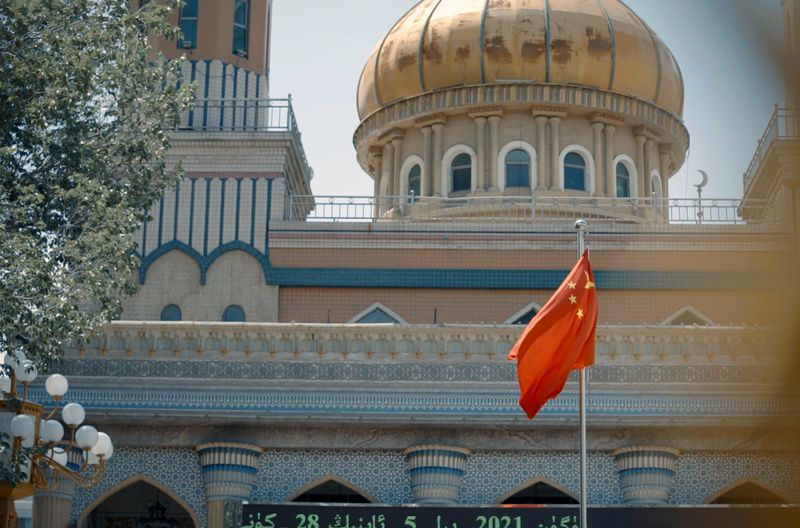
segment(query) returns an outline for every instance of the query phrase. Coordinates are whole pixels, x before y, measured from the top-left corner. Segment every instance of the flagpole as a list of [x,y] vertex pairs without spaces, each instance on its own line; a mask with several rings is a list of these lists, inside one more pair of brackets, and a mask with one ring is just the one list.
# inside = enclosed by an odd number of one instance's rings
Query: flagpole
[[[586,395],[586,367],[582,367],[579,372],[579,386],[580,446],[580,528],[588,528],[588,496],[587,473],[588,469],[587,444]],[[586,247],[586,233],[588,228],[588,224],[585,220],[581,219],[576,221],[574,226],[577,233],[577,256],[579,260],[582,257]]]

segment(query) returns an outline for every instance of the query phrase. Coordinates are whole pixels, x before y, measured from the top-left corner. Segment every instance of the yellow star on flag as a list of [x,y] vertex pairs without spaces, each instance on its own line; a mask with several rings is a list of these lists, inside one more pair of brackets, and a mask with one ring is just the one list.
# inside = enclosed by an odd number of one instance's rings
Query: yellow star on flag
[[574,282],[569,282],[568,285],[569,289],[570,289],[574,290],[576,287],[576,283]]
[[578,318],[581,319],[584,317],[584,313],[583,309],[579,309],[577,315]]
[[571,304],[577,304],[577,298],[575,295],[571,295],[569,298]]

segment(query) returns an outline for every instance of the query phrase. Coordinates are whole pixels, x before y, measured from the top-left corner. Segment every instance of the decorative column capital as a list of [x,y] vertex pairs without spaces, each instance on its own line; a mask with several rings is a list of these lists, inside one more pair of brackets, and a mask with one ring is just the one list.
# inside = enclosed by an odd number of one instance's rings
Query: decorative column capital
[[623,495],[623,499],[626,504],[667,504],[669,500],[670,490],[679,457],[681,453],[679,450],[667,447],[647,446],[637,446],[618,449],[612,452],[620,479]]
[[460,487],[463,480],[467,458],[472,452],[468,449],[460,447],[434,444],[429,444],[409,447],[403,451],[411,480],[412,493],[416,504],[456,504]]
[[236,501],[249,500],[256,479],[259,459],[264,450],[260,447],[245,444],[217,442],[200,445],[196,449],[199,455],[206,492],[206,500],[211,501]]

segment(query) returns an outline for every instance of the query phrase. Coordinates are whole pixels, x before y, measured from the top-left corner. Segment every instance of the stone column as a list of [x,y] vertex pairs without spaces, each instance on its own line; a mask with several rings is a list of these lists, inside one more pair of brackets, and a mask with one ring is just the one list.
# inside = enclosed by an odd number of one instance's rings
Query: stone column
[[68,528],[76,486],[72,480],[62,476],[51,469],[45,470],[46,487],[35,489],[33,500],[33,528]]
[[433,187],[432,183],[432,159],[433,155],[432,132],[432,126],[425,126],[420,129],[424,139],[423,148],[423,161],[421,187],[421,196],[431,196]]
[[411,481],[412,495],[416,504],[453,504],[457,503],[460,487],[462,483],[467,459],[470,454],[470,450],[464,448],[444,445],[422,445],[406,448],[404,452]]
[[612,197],[616,197],[616,168],[614,164],[615,152],[615,133],[616,127],[612,125],[606,125],[604,129],[605,143],[605,153],[604,158],[607,196]]
[[495,191],[499,189],[498,173],[499,139],[499,125],[501,121],[501,117],[495,115],[488,118],[490,127],[489,144],[489,181],[488,186],[490,190]]
[[669,503],[670,491],[680,451],[670,448],[645,446],[624,448],[615,450],[612,454],[615,460],[623,493],[623,500],[625,504],[656,505],[663,505]]
[[394,157],[394,148],[390,142],[387,142],[383,148],[382,162],[381,171],[382,169],[380,196],[381,196],[379,210],[381,215],[387,212],[390,206],[389,201],[386,197],[391,194],[393,176],[392,173],[392,169]]
[[551,149],[550,156],[550,177],[547,183],[547,190],[561,190],[558,184],[560,177],[559,173],[560,143],[560,129],[561,117],[549,117],[550,129],[550,135],[551,141],[550,145]]
[[257,477],[258,461],[263,449],[256,446],[232,443],[209,443],[197,447],[201,465],[208,509],[208,528],[238,528],[241,515],[241,502],[250,500],[253,486]]
[[645,163],[645,144],[647,139],[644,135],[639,134],[635,135],[636,149],[636,160],[638,191],[638,196],[642,198],[648,198],[647,188],[645,182],[647,178],[645,174],[646,170]]
[[645,178],[645,187],[648,198],[653,198],[654,190],[652,186],[652,180],[650,176],[650,173],[654,165],[653,160],[653,150],[655,146],[655,142],[651,139],[648,138],[645,143],[644,154]]
[[435,196],[442,196],[444,193],[444,188],[442,171],[443,151],[443,135],[445,124],[443,123],[436,123],[432,125],[433,131],[433,157],[432,161],[433,169],[433,191]]
[[381,215],[380,207],[381,203],[380,197],[381,193],[381,182],[383,175],[383,161],[382,148],[381,151],[373,154],[374,170],[374,196],[375,202],[373,215],[376,219]]
[[487,118],[482,116],[474,117],[476,131],[476,165],[475,169],[476,175],[476,182],[474,191],[484,191],[486,187],[485,182],[486,147],[486,126]]
[[402,176],[401,172],[402,162],[402,151],[403,139],[399,137],[395,137],[391,142],[393,147],[394,154],[393,167],[392,191],[394,196],[398,197],[407,193],[407,190],[402,188]]
[[659,169],[662,181],[662,197],[666,200],[669,196],[669,163],[671,155],[669,145],[659,145]]
[[548,189],[547,182],[548,177],[546,147],[546,126],[548,120],[546,116],[537,116],[534,118],[536,125],[536,141],[537,163],[537,188]]
[[605,174],[606,174],[605,165],[603,161],[604,157],[602,135],[605,125],[601,122],[592,122],[593,136],[593,153],[595,169],[595,196],[613,196],[613,188],[607,188]]

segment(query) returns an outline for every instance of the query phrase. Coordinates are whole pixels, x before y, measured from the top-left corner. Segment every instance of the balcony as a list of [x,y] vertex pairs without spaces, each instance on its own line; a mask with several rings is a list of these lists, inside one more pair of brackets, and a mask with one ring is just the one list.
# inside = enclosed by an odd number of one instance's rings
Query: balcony
[[695,225],[780,224],[783,219],[781,201],[759,200],[748,200],[746,208],[748,220],[742,218],[742,201],[737,199],[701,199],[680,198],[658,199],[583,197],[563,197],[548,195],[447,198],[435,197],[416,197],[412,194],[408,196],[290,196],[285,219],[291,221],[306,217],[297,213],[310,211],[306,220],[321,222],[402,222],[468,221],[520,223],[575,221],[577,217],[614,224],[656,224]]
[[309,165],[302,141],[302,136],[299,129],[293,108],[291,98],[281,99],[198,99],[193,106],[182,113],[178,132],[223,134],[232,135],[273,135],[279,138],[288,136],[293,139],[303,166],[310,179],[313,172]]
[[[800,112],[796,109],[780,108],[776,106],[775,110],[764,133],[758,142],[754,156],[747,170],[743,176],[744,192],[745,198],[752,197],[758,199],[772,198],[761,189],[755,189],[759,187],[765,189],[774,187],[773,183],[777,183],[777,174],[772,174],[777,172],[777,167],[770,167],[770,161],[777,149],[789,149],[796,152],[800,145]],[[766,177],[760,176],[763,172]],[[759,184],[758,180],[765,181]],[[747,199],[748,205],[751,200]],[[765,180],[776,180],[771,182]]]

